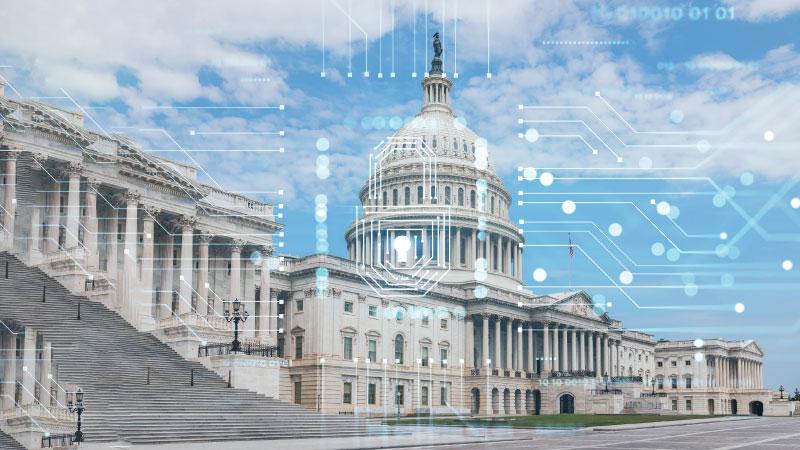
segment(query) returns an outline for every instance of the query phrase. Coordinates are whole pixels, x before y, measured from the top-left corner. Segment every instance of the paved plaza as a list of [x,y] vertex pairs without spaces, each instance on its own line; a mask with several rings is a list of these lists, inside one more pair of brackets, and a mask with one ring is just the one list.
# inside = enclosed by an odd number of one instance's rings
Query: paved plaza
[[[773,449],[778,450],[800,448],[800,418],[741,418],[729,420],[704,421],[700,423],[675,422],[644,425],[558,430],[531,429],[436,427],[401,427],[399,435],[371,437],[367,436],[339,438],[225,442],[225,450],[241,450],[279,448],[283,450],[318,449],[348,449],[405,448],[447,450],[492,449],[573,450],[613,449],[636,450],[726,450],[732,449],[755,450]],[[127,449],[146,450],[209,450],[221,448],[219,442],[132,446],[119,443],[85,444],[83,450]]]

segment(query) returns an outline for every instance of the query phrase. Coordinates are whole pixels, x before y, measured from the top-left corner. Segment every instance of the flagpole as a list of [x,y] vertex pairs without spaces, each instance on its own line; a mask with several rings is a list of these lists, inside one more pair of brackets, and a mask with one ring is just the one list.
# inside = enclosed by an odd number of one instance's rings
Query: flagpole
[[569,247],[569,264],[568,285],[568,289],[571,290],[572,267],[573,253],[573,249],[571,239],[571,233],[568,233]]

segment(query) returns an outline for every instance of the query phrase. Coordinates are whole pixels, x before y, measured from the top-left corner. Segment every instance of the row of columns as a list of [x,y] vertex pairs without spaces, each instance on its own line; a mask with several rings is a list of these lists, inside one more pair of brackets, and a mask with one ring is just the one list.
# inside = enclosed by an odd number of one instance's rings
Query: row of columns
[[712,387],[749,389],[761,389],[763,385],[762,363],[760,361],[743,358],[720,356],[707,356],[712,359],[713,375],[710,380]]
[[[593,371],[599,376],[606,374],[613,376],[620,376],[618,357],[621,342],[602,332],[582,330],[572,326],[546,321],[539,323],[484,314],[480,317],[480,337],[473,318],[466,320],[467,366],[477,368],[490,368],[541,373],[579,371]],[[490,358],[490,333],[494,342],[494,358]],[[502,350],[502,331],[505,327],[505,356]]]
[[[177,308],[172,312],[180,315],[191,311],[193,297],[207,302],[209,273],[209,244],[214,236],[196,229],[197,219],[192,216],[180,216],[175,230],[171,217],[159,216],[162,211],[155,205],[142,203],[140,194],[130,190],[121,195],[113,195],[107,217],[100,217],[98,197],[107,198],[99,192],[103,183],[90,177],[82,185],[83,164],[69,161],[59,172],[66,179],[67,191],[63,191],[61,181],[52,182],[45,195],[45,216],[42,221],[35,220],[32,246],[38,246],[38,237],[44,237],[44,253],[71,252],[77,261],[82,256],[86,271],[92,273],[101,272],[101,247],[105,246],[107,276],[117,283],[118,300],[127,311],[146,326],[152,326],[155,319],[153,305],[159,308],[154,279],[154,262],[161,257],[167,270],[165,277],[171,280],[173,250],[176,240],[180,239],[179,283]],[[260,248],[263,264],[258,282],[261,294],[261,305],[266,305],[266,311],[256,311],[255,318],[257,334],[266,327],[272,334],[277,329],[277,302],[273,305],[270,293],[271,280],[268,259],[273,253],[272,247],[265,246]],[[7,242],[13,242],[14,218],[16,214],[16,166],[18,151],[7,151],[6,165],[3,225]],[[228,299],[242,298],[241,273],[241,251],[246,242],[235,239],[230,247],[231,279]],[[156,243],[156,222],[167,233],[166,242]],[[119,223],[124,223],[124,235],[121,248],[117,237]],[[35,154],[36,165],[40,169],[47,158]],[[61,198],[66,193],[66,201],[62,227]],[[198,266],[195,270],[194,246],[198,247]],[[100,232],[99,219],[107,223],[105,232]],[[141,212],[142,234],[137,231]],[[156,247],[164,249],[162,255],[156,255]],[[122,265],[118,268],[118,256],[122,253]],[[268,325],[262,322],[264,315],[270,319]],[[196,270],[197,276],[196,291],[193,277]],[[102,235],[107,236],[102,243],[98,237]],[[38,229],[40,225],[44,227],[41,233]]]
[[[449,262],[450,266],[475,270],[477,258],[484,258],[487,263],[486,270],[520,278],[522,266],[521,261],[522,249],[518,244],[517,240],[498,234],[486,232],[481,240],[478,232],[471,228],[449,227],[449,239],[445,239],[445,227],[427,227],[414,233],[410,230],[395,229],[379,232],[370,230],[370,223],[363,220],[355,237],[348,245],[349,256],[359,264],[370,265],[379,265],[383,262],[389,262],[393,265],[402,267],[401,261],[405,260],[410,267],[417,259],[427,260],[436,255],[436,265],[440,267],[446,266],[446,244],[450,243]],[[411,245],[406,255],[399,255],[394,248],[395,237],[406,235]],[[415,239],[422,239],[422,254],[418,254]],[[465,240],[462,256],[461,239]],[[434,253],[432,243],[437,247]],[[391,245],[388,251],[386,245]]]
[[2,376],[3,382],[0,388],[2,395],[2,410],[10,410],[16,405],[28,405],[39,403],[47,406],[55,403],[55,399],[51,399],[58,394],[52,388],[52,381],[55,377],[52,365],[52,348],[50,343],[38,338],[38,333],[28,326],[21,332],[4,331],[0,337],[0,344],[2,344]]

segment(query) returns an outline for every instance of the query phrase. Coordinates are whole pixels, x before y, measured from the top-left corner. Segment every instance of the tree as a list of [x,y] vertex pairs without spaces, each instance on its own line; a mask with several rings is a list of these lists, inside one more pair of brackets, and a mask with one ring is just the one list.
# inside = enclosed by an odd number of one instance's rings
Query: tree
[[800,389],[796,388],[793,396],[790,400],[796,401],[800,401]]

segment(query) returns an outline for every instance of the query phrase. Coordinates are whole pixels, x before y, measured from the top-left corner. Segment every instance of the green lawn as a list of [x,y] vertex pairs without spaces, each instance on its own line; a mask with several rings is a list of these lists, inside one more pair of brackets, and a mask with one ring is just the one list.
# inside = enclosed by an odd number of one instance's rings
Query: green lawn
[[543,415],[504,417],[493,419],[482,419],[447,417],[443,418],[419,417],[412,418],[390,419],[385,420],[385,424],[414,425],[441,425],[475,427],[548,427],[571,428],[587,427],[609,425],[632,424],[650,422],[682,420],[707,418],[712,416],[691,415],[656,415],[648,414],[634,415],[598,415],[564,414],[562,415]]

